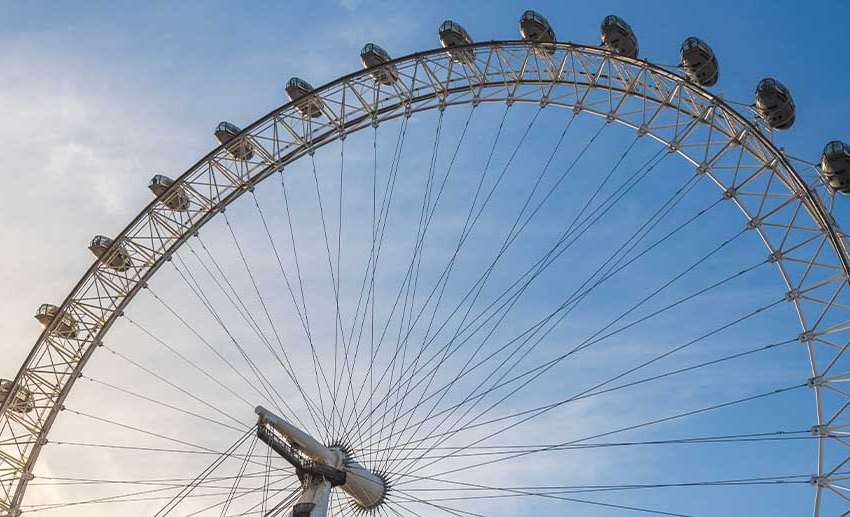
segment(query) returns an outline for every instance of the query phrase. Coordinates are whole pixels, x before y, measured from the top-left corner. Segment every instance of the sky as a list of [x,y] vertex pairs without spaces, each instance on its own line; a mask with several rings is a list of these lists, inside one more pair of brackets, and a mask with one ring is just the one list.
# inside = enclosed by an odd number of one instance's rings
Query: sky
[[[712,90],[730,101],[750,104],[755,83],[769,75],[789,86],[798,107],[795,128],[777,136],[778,144],[795,157],[816,161],[824,144],[831,139],[850,139],[845,30],[850,6],[836,2],[719,2],[672,10],[668,2],[597,2],[590,4],[555,2],[376,2],[348,0],[300,4],[212,2],[150,3],[143,9],[131,2],[0,3],[0,49],[0,110],[6,118],[0,129],[6,152],[0,154],[0,234],[8,249],[0,260],[0,377],[12,378],[41,330],[31,315],[41,302],[59,303],[93,260],[86,247],[93,234],[117,234],[151,198],[145,184],[155,172],[175,177],[215,146],[212,130],[221,119],[244,126],[285,102],[283,87],[288,77],[299,76],[318,86],[360,68],[358,56],[362,44],[373,40],[396,57],[438,46],[436,29],[445,18],[459,21],[476,41],[518,38],[517,20],[523,9],[534,8],[551,20],[559,40],[597,44],[599,21],[612,12],[628,20],[640,39],[641,56],[660,64],[676,64],[680,41],[693,34],[710,43],[721,61],[720,83]],[[741,389],[775,386],[794,377],[792,352],[764,366],[759,379],[728,383],[728,376],[741,375],[756,363],[707,374],[692,385],[694,392],[646,391],[641,396],[658,398],[655,409],[688,407],[708,400],[699,388],[733,396]],[[681,461],[700,466],[702,451],[677,456],[667,450],[658,458],[644,452],[621,456],[604,453],[543,463],[542,473],[564,469],[564,461],[586,467],[570,473],[571,482],[611,482],[606,472],[630,470],[646,481]],[[547,429],[557,428],[579,433],[608,425],[613,415],[639,418],[650,413],[631,406],[637,395],[600,408],[589,404],[553,416],[528,431],[530,443],[547,442]],[[695,478],[723,477],[718,465],[726,461],[749,473],[787,472],[805,463],[803,446],[784,449],[747,449],[740,454],[718,453]],[[725,514],[790,515],[807,506],[810,493],[803,488],[781,492],[741,492],[727,496]],[[758,280],[731,288],[726,305],[715,314],[718,319],[770,298]],[[688,496],[661,493],[646,498],[624,496],[621,501],[687,510]],[[754,423],[785,424],[773,405],[767,405],[748,415],[732,413],[728,419],[749,417],[750,432],[762,429]],[[662,261],[672,267],[706,251],[697,238],[682,239],[679,250]],[[351,167],[370,167],[369,139],[361,137],[346,144]],[[632,336],[639,342],[680,339],[674,320]],[[623,349],[600,355],[588,364],[627,364],[644,356],[622,344]],[[249,239],[263,237],[245,202],[231,216]],[[132,377],[105,361],[94,365],[96,376],[126,380],[124,386],[145,384],[144,376]],[[324,250],[319,228],[304,220],[305,254],[319,256]],[[689,433],[740,429],[724,421],[705,420],[673,431]],[[729,261],[711,266],[725,272],[760,255],[742,244]],[[177,289],[179,277],[171,273],[158,289],[189,307],[191,294]],[[535,472],[489,471],[492,483],[535,479]],[[247,252],[264,276],[277,266],[267,252],[253,248]],[[127,459],[97,456],[112,477],[127,476]],[[505,139],[516,139],[532,112],[519,112]],[[411,132],[427,142],[435,120],[429,114]],[[150,300],[139,300],[139,316],[152,324],[158,316]],[[568,149],[574,153],[595,125],[582,123]],[[532,149],[547,149],[558,133],[539,131]],[[238,257],[213,240],[207,244],[234,268]],[[472,125],[482,136],[490,133],[499,112]],[[840,199],[834,214],[840,223],[850,224],[847,199]],[[47,461],[56,477],[72,461],[59,455]],[[762,340],[776,336],[754,324],[742,336]],[[431,153],[424,145],[407,159],[421,168]],[[172,321],[161,330],[175,339],[190,339]],[[143,338],[127,325],[115,331],[130,343]],[[448,234],[460,223],[449,214],[436,225]],[[70,437],[85,434],[87,426],[71,424],[60,430]],[[280,190],[258,190],[260,200],[272,206]],[[399,264],[410,235],[395,233]],[[447,132],[457,136],[465,114],[455,113]],[[590,311],[579,318],[585,331],[601,320]],[[610,149],[622,149],[625,136],[619,133],[605,140]],[[717,493],[695,510],[700,515],[711,515]],[[106,406],[125,416],[133,410],[116,399]],[[45,488],[45,501],[77,495]],[[718,223],[703,230],[718,239],[728,229]],[[599,243],[617,233],[617,225],[600,228]],[[101,395],[81,391],[79,410]],[[648,274],[635,282],[635,293],[658,278]],[[568,382],[591,378],[596,366],[588,366]],[[811,401],[802,392],[788,407],[802,408]],[[786,320],[766,316],[765,325],[776,331]],[[295,179],[294,192],[308,192],[312,184]],[[472,149],[486,150],[487,138],[475,136]],[[220,222],[209,230],[212,239],[228,231]],[[365,198],[362,192],[352,195],[351,211]],[[271,219],[275,228],[283,228],[284,220],[278,212]],[[333,160],[330,150],[318,157],[320,166]],[[551,301],[556,295],[542,289],[537,299]],[[155,465],[146,465],[139,471],[155,478]],[[175,421],[172,428],[189,432],[190,424]],[[459,185],[455,202],[460,207],[466,191]],[[479,255],[457,267],[474,269]],[[575,515],[598,515],[581,505]],[[534,316],[533,304],[517,318]],[[548,385],[559,387],[569,379],[560,377]],[[330,200],[335,192],[332,183],[324,185]],[[486,256],[486,231],[478,248]],[[356,248],[358,232],[352,231],[350,247]],[[553,128],[557,120],[549,114],[544,123]],[[655,192],[672,184],[659,179]],[[591,183],[577,183],[576,189],[582,193]],[[309,179],[308,165],[298,170]],[[240,289],[251,289],[244,277]],[[436,273],[426,268],[423,279]],[[530,401],[515,401],[517,409]]]

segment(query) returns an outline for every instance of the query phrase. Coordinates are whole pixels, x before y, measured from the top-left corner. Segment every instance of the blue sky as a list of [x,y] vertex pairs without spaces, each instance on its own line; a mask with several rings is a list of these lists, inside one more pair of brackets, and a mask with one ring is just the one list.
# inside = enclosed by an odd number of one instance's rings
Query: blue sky
[[[772,75],[790,88],[798,106],[795,128],[776,137],[789,154],[815,161],[828,139],[850,140],[845,20],[850,19],[850,5],[836,2],[715,2],[674,7],[668,2],[597,2],[592,5],[560,2],[376,2],[345,0],[338,2],[282,3],[191,2],[148,4],[142,11],[135,2],[0,4],[0,19],[5,22],[0,38],[0,105],[6,121],[0,130],[7,151],[0,156],[3,184],[0,194],[1,235],[11,250],[0,261],[0,377],[12,377],[39,331],[31,315],[38,303],[61,300],[92,259],[85,247],[92,233],[115,234],[150,199],[145,182],[156,171],[175,177],[213,147],[212,128],[222,119],[244,126],[283,103],[285,81],[294,74],[317,86],[359,68],[359,50],[366,41],[378,43],[395,57],[438,46],[436,27],[446,18],[460,22],[475,40],[518,39],[517,18],[528,7],[547,15],[560,40],[598,44],[598,24],[606,14],[617,13],[631,24],[640,39],[641,56],[657,63],[676,64],[681,40],[693,34],[710,43],[720,59],[720,83],[712,90],[732,101],[749,104],[757,80]],[[710,449],[619,457],[601,454],[584,459],[589,465],[570,479],[612,481],[605,469],[629,469],[645,482],[682,464],[701,466],[688,472],[696,479],[717,478],[728,460],[729,472],[794,474],[807,464],[809,448],[795,446],[719,452]],[[809,505],[809,489],[742,489],[700,500],[700,491],[625,497],[621,501],[687,510],[692,502],[698,515],[794,515]],[[764,364],[755,362],[720,370],[699,380],[693,392],[646,391],[641,394],[673,409],[712,400],[705,392],[730,396],[780,384],[795,377],[796,353],[777,355],[757,379],[727,382]],[[811,402],[806,391],[789,399],[668,430],[670,435],[786,428],[805,420]],[[587,405],[533,428],[535,439],[546,441],[548,428],[578,426],[577,433],[606,424],[610,415],[629,414],[628,399],[599,410]],[[733,287],[719,318],[772,298],[761,276]],[[670,268],[699,256],[702,235],[722,238],[720,225],[705,224],[704,234],[681,242],[681,249],[661,262]],[[788,320],[767,316],[738,336],[762,342],[781,334]],[[672,341],[683,338],[677,319],[634,336],[635,342]],[[728,262],[710,265],[725,273],[760,255],[743,245]],[[126,475],[126,460],[108,457],[114,478]],[[841,199],[835,215],[846,227],[850,222],[846,199]],[[586,331],[605,319],[583,313],[580,328]],[[534,144],[544,150],[555,133],[544,134]],[[622,147],[623,132],[607,141],[613,150]],[[114,365],[105,361],[94,366],[106,377]],[[84,435],[87,428],[70,424],[61,430]],[[567,390],[573,378],[566,376],[551,381]],[[516,134],[529,111],[518,113],[512,135]],[[57,473],[69,459],[58,456],[51,466]],[[569,374],[592,379],[593,367]],[[510,472],[493,472],[493,476],[509,484]],[[598,240],[617,234],[617,226],[609,226]],[[540,290],[540,300],[555,300],[555,294]],[[256,236],[259,228],[246,223],[245,233]],[[368,167],[367,153],[351,157]],[[630,360],[627,343],[621,343],[624,362]],[[270,204],[277,191],[260,192]],[[717,339],[718,349],[736,344]],[[614,360],[600,352],[598,364]],[[234,209],[236,222],[249,215]],[[595,125],[588,123],[580,128],[587,135]],[[647,269],[646,284],[657,278]],[[151,308],[140,300],[141,315]],[[693,353],[692,361],[712,357]],[[556,471],[564,464],[545,464]],[[587,420],[585,428],[571,419]],[[455,113],[454,128],[463,120]]]

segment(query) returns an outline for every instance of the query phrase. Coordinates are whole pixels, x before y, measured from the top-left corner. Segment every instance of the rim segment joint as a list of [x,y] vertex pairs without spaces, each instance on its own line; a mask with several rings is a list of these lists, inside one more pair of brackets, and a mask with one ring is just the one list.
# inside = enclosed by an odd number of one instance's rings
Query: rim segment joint
[[807,343],[809,343],[815,340],[816,334],[814,331],[810,330],[800,334],[799,338],[800,342]]
[[748,130],[743,128],[740,132],[735,134],[729,141],[729,145],[732,147],[738,146],[743,144],[748,134]]
[[821,475],[813,475],[809,480],[809,484],[821,488],[827,488],[831,485],[829,481],[825,476]]
[[668,145],[668,152],[670,153],[674,153],[678,151],[680,147],[680,144],[678,140],[672,140]]
[[827,384],[828,381],[823,378],[823,377],[819,375],[809,378],[806,383],[806,386],[810,388],[818,388],[822,387]]
[[833,433],[831,428],[826,424],[818,424],[810,427],[810,433],[818,437],[826,438],[827,437],[831,437],[835,436]]

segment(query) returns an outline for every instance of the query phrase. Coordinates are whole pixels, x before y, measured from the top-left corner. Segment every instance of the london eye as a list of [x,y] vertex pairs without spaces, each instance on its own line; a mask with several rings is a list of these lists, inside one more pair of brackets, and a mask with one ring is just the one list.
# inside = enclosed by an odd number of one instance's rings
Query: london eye
[[64,299],[49,300],[34,311],[43,330],[21,366],[4,365],[0,387],[0,515],[256,515],[260,516],[709,515],[739,507],[754,515],[800,500],[811,515],[844,515],[850,508],[850,394],[845,386],[850,370],[850,247],[832,212],[850,190],[850,147],[838,140],[825,143],[821,156],[797,159],[775,142],[781,132],[794,133],[797,108],[789,88],[772,76],[752,85],[752,98],[737,104],[712,91],[729,78],[709,42],[691,36],[680,43],[677,65],[657,64],[644,57],[637,31],[617,15],[601,19],[599,42],[569,43],[541,13],[528,10],[518,18],[519,39],[486,40],[451,19],[434,28],[434,48],[399,57],[373,42],[351,59],[353,72],[320,86],[296,76],[280,84],[281,106],[254,120],[224,121],[210,129],[210,152],[186,170],[158,171],[134,188],[149,189],[150,201],[118,234],[92,236],[92,264]]

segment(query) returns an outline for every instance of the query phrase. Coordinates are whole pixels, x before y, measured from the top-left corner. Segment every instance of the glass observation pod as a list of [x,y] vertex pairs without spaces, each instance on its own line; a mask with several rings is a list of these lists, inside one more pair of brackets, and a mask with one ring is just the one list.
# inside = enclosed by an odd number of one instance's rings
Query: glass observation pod
[[614,15],[609,15],[604,18],[600,27],[601,39],[602,46],[620,55],[631,58],[636,58],[639,52],[639,45],[636,37],[629,24],[619,17]]
[[[520,19],[520,33],[523,39],[536,44],[551,45],[556,42],[556,37],[554,31],[546,18],[540,14],[532,10],[527,10],[522,15]],[[550,46],[544,50],[549,54],[553,54],[555,50],[554,46]]]
[[822,154],[820,171],[823,178],[833,190],[846,194],[850,194],[850,146],[843,142],[835,140],[828,143],[825,147]]
[[[34,409],[34,400],[31,392],[23,387],[19,387],[12,396],[8,406],[8,410],[21,414],[28,413]],[[11,393],[14,383],[12,380],[4,379],[0,379],[0,405],[4,403]]]
[[[66,314],[58,324],[53,328],[53,334],[65,338],[76,338],[78,331],[78,327],[77,323],[73,318]],[[53,321],[56,317],[59,311],[57,306],[49,304],[41,304],[34,317],[39,321],[43,328],[47,328]]]
[[450,20],[445,20],[439,27],[439,38],[442,47],[446,49],[448,54],[454,61],[464,63],[470,63],[474,61],[475,52],[473,48],[463,49],[454,48],[473,44],[473,41],[465,29],[459,24]]
[[96,235],[92,240],[89,246],[89,250],[99,259],[110,268],[120,272],[124,272],[131,268],[132,262],[129,254],[123,246],[119,246],[109,254],[109,250],[113,245],[113,240],[103,235]]
[[390,55],[381,47],[373,43],[367,43],[361,51],[360,55],[362,63],[365,69],[375,68],[371,73],[372,77],[378,82],[385,85],[392,85],[397,81],[399,76],[397,70],[394,65],[386,65],[391,59]]
[[778,81],[772,78],[767,78],[760,81],[757,86],[755,93],[755,108],[758,114],[762,117],[769,127],[782,130],[790,128],[793,124],[795,120],[795,105],[789,90]]
[[699,85],[705,87],[710,87],[717,83],[719,76],[719,65],[713,50],[704,42],[698,38],[694,37],[689,37],[683,41],[680,51],[680,57],[682,65],[690,80]]
[[295,106],[303,115],[315,118],[322,115],[322,100],[311,93],[315,90],[312,85],[306,81],[297,77],[292,77],[287,83],[285,90],[291,102],[296,102]]
[[154,194],[165,206],[171,210],[179,212],[187,211],[189,207],[189,197],[185,190],[182,186],[177,189],[166,196],[166,191],[175,183],[172,179],[164,175],[156,174],[150,181],[148,187]]
[[215,136],[220,143],[224,145],[229,154],[234,158],[238,160],[250,160],[253,156],[253,148],[250,142],[246,139],[241,139],[228,145],[228,143],[236,137],[242,130],[235,125],[229,122],[223,121],[218,124],[215,131]]

